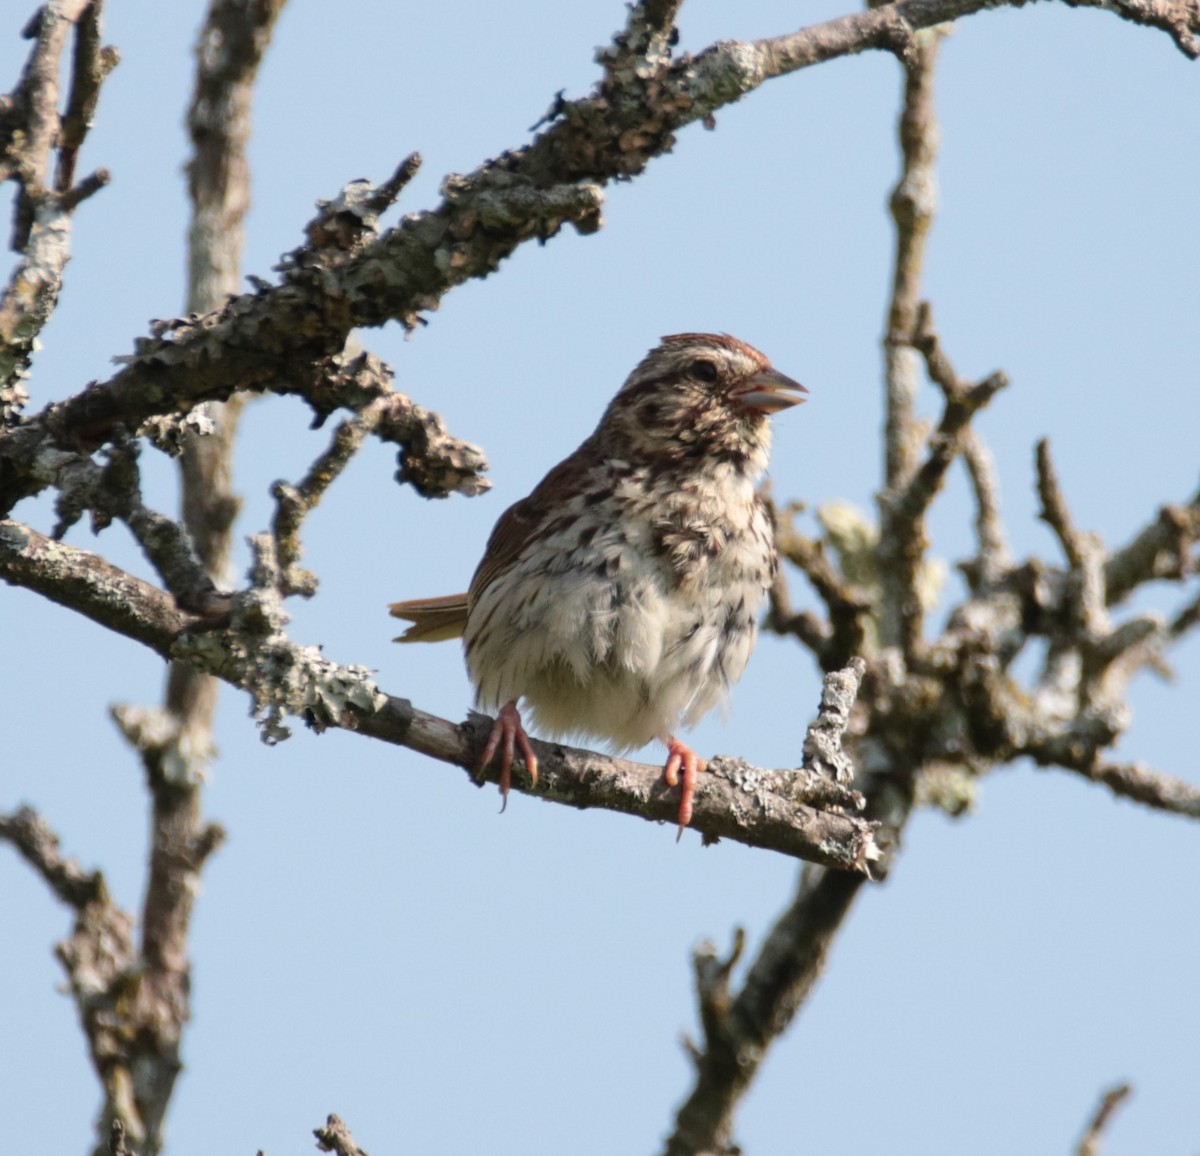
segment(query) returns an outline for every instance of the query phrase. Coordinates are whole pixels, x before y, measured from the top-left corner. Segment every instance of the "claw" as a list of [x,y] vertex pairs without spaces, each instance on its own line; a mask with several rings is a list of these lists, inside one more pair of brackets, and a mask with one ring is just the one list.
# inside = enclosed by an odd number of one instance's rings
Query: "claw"
[[477,775],[481,779],[499,749],[501,755],[499,787],[502,798],[501,814],[506,807],[508,794],[511,784],[513,763],[518,749],[534,787],[538,781],[538,761],[522,724],[515,700],[505,703],[498,713],[477,768]]
[[706,761],[684,743],[672,736],[667,741],[668,758],[664,767],[664,778],[668,785],[673,787],[680,784],[680,770],[682,777],[680,803],[678,817],[679,824],[676,841],[680,840],[684,830],[692,818],[694,796],[699,773],[706,769]]

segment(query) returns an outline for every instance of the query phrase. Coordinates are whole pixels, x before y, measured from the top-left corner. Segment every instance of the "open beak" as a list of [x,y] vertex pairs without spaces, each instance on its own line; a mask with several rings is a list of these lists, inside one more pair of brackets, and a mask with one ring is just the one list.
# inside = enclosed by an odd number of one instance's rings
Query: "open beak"
[[773,368],[766,368],[750,377],[734,391],[734,398],[739,405],[766,414],[773,413],[803,402],[808,391],[804,386]]

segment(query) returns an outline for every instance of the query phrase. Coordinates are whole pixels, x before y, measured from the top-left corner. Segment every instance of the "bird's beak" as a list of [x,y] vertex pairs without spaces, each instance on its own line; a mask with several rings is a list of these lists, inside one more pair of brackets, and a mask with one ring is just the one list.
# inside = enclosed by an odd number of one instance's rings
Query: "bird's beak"
[[773,368],[768,367],[751,376],[734,391],[734,398],[739,405],[765,414],[773,413],[803,402],[808,391],[804,386]]

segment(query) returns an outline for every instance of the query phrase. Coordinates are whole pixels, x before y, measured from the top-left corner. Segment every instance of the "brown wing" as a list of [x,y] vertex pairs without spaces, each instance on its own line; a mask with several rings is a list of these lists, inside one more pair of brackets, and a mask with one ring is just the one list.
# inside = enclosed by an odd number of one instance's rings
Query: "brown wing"
[[527,497],[507,509],[498,520],[489,538],[485,553],[470,583],[469,599],[472,604],[490,584],[515,564],[536,532],[542,531],[553,522],[568,497],[577,492],[588,470],[596,463],[598,456],[593,444],[593,439],[589,438],[575,452],[552,469]]
[[468,595],[463,594],[424,599],[417,599],[390,604],[389,608],[391,615],[412,623],[394,642],[436,642],[461,637],[466,627]]

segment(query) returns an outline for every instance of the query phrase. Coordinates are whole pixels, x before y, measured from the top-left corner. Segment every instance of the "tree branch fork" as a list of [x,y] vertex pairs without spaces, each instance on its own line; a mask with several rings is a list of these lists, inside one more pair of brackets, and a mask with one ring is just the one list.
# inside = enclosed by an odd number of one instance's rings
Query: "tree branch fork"
[[[1164,505],[1127,544],[1109,551],[1097,536],[1076,527],[1044,438],[1036,447],[1034,474],[1042,515],[1062,547],[1063,565],[1032,559],[1014,563],[1008,552],[991,455],[970,422],[1008,381],[1000,372],[971,385],[958,377],[936,334],[928,302],[915,307],[912,331],[889,334],[888,342],[917,350],[944,400],[943,414],[930,430],[921,431],[911,415],[891,432],[911,465],[881,492],[882,526],[843,504],[817,510],[825,536],[808,538],[794,526],[795,509],[774,510],[781,556],[805,574],[825,611],[794,613],[783,574],[773,590],[768,627],[799,639],[826,669],[836,668],[851,652],[866,655],[871,673],[860,708],[869,711],[855,737],[855,753],[870,764],[869,750],[889,752],[883,764],[902,754],[923,800],[959,813],[973,796],[975,779],[993,768],[1026,756],[1037,766],[1065,769],[1150,807],[1200,819],[1200,786],[1136,763],[1118,763],[1107,752],[1129,725],[1128,684],[1143,669],[1164,673],[1168,650],[1200,623],[1200,593],[1186,589],[1200,571],[1200,491],[1182,503]],[[959,564],[969,589],[938,636],[927,637],[927,613],[938,601],[943,580],[928,555],[925,519],[954,462],[965,465],[976,502],[976,553]],[[1164,579],[1185,587],[1184,602],[1174,614],[1115,614],[1136,588]],[[1024,683],[1013,673],[1016,658],[1033,640],[1044,640],[1046,654],[1034,678]]]

